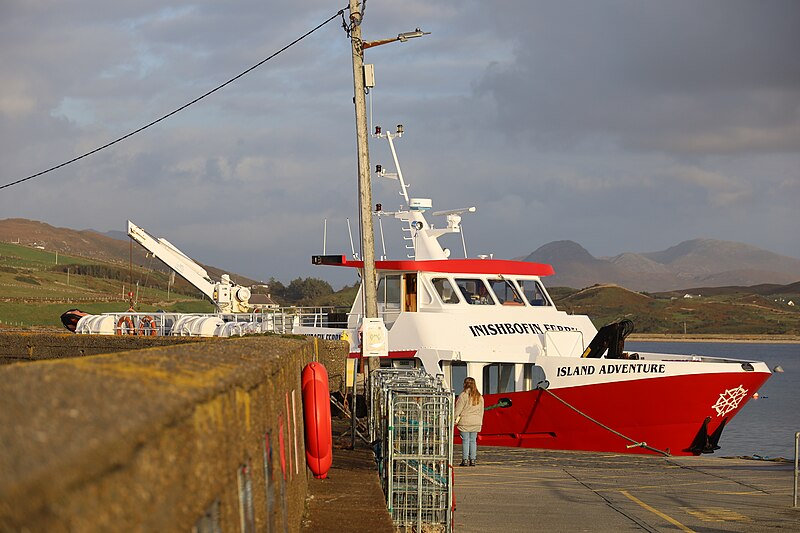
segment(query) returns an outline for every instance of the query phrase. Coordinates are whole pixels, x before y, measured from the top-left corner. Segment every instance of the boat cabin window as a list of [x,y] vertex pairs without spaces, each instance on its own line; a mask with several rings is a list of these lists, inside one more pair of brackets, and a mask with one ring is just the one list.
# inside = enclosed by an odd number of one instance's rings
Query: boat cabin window
[[401,311],[401,276],[399,275],[382,275],[379,279],[377,290],[377,304],[379,316],[382,317],[387,328],[390,329],[398,317]]
[[524,390],[534,390],[541,384],[545,383],[546,377],[542,367],[531,363],[526,363],[524,366]]
[[524,293],[527,300],[531,306],[551,306],[552,304],[549,300],[543,288],[539,282],[532,280],[517,280]]
[[511,392],[515,392],[515,365],[512,363],[495,363],[484,366],[483,372],[483,394],[495,394]]
[[401,302],[401,275],[387,275],[380,277],[377,290],[378,302],[379,306],[382,306],[384,311],[399,311]]
[[457,278],[455,281],[467,303],[479,305],[494,305],[494,301],[488,289],[483,280],[476,278]]
[[463,390],[463,386],[464,380],[468,377],[467,370],[467,363],[459,361],[448,361],[449,365],[445,366],[446,377],[449,369],[449,376],[450,390],[457,395]]
[[497,298],[499,303],[503,305],[524,305],[523,300],[514,286],[511,281],[497,278],[488,280],[489,285]]
[[455,304],[459,303],[458,296],[451,283],[447,278],[435,278],[431,280],[436,291],[443,303],[448,304]]

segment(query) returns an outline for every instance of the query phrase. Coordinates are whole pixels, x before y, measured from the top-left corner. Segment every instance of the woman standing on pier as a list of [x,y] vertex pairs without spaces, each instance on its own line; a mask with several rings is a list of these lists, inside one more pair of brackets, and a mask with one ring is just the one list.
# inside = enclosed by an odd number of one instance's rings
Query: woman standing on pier
[[455,423],[462,440],[462,461],[459,466],[475,466],[477,453],[477,436],[481,429],[482,425],[484,409],[484,398],[477,389],[474,378],[468,376],[464,381],[464,391],[458,396],[455,406]]

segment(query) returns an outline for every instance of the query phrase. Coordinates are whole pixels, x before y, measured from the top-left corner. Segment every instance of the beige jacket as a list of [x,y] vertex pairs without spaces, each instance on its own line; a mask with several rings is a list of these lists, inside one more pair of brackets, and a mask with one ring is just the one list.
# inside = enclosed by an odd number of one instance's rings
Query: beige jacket
[[484,399],[482,394],[478,405],[472,405],[469,397],[469,393],[465,391],[460,394],[456,401],[454,414],[456,427],[459,431],[470,432],[479,432],[482,427],[484,408]]

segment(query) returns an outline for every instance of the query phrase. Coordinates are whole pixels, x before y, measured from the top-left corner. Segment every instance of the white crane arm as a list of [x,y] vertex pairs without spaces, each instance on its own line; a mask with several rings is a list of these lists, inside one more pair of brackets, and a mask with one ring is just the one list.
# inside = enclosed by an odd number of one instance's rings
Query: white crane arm
[[134,240],[191,284],[213,300],[214,283],[208,276],[207,271],[171,244],[163,239],[157,239],[151,236],[143,229],[128,220],[127,234]]
[[154,238],[143,229],[129,220],[127,224],[127,234],[157,258],[212,300],[220,312],[247,312],[249,308],[249,302],[250,292],[248,288],[231,283],[229,276],[224,275],[222,282],[214,282],[209,276],[206,270],[164,238]]

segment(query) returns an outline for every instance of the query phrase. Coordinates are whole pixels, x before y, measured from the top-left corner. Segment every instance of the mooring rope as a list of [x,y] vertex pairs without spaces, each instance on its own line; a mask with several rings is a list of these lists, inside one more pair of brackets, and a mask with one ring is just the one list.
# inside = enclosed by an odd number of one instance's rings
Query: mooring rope
[[656,452],[668,457],[672,455],[668,451],[664,451],[650,446],[644,441],[637,441],[617,431],[593,418],[570,404],[548,389],[539,386],[538,389],[549,394],[563,404],[582,416],[594,423],[616,435],[632,443],[626,447],[629,448],[639,447]]

